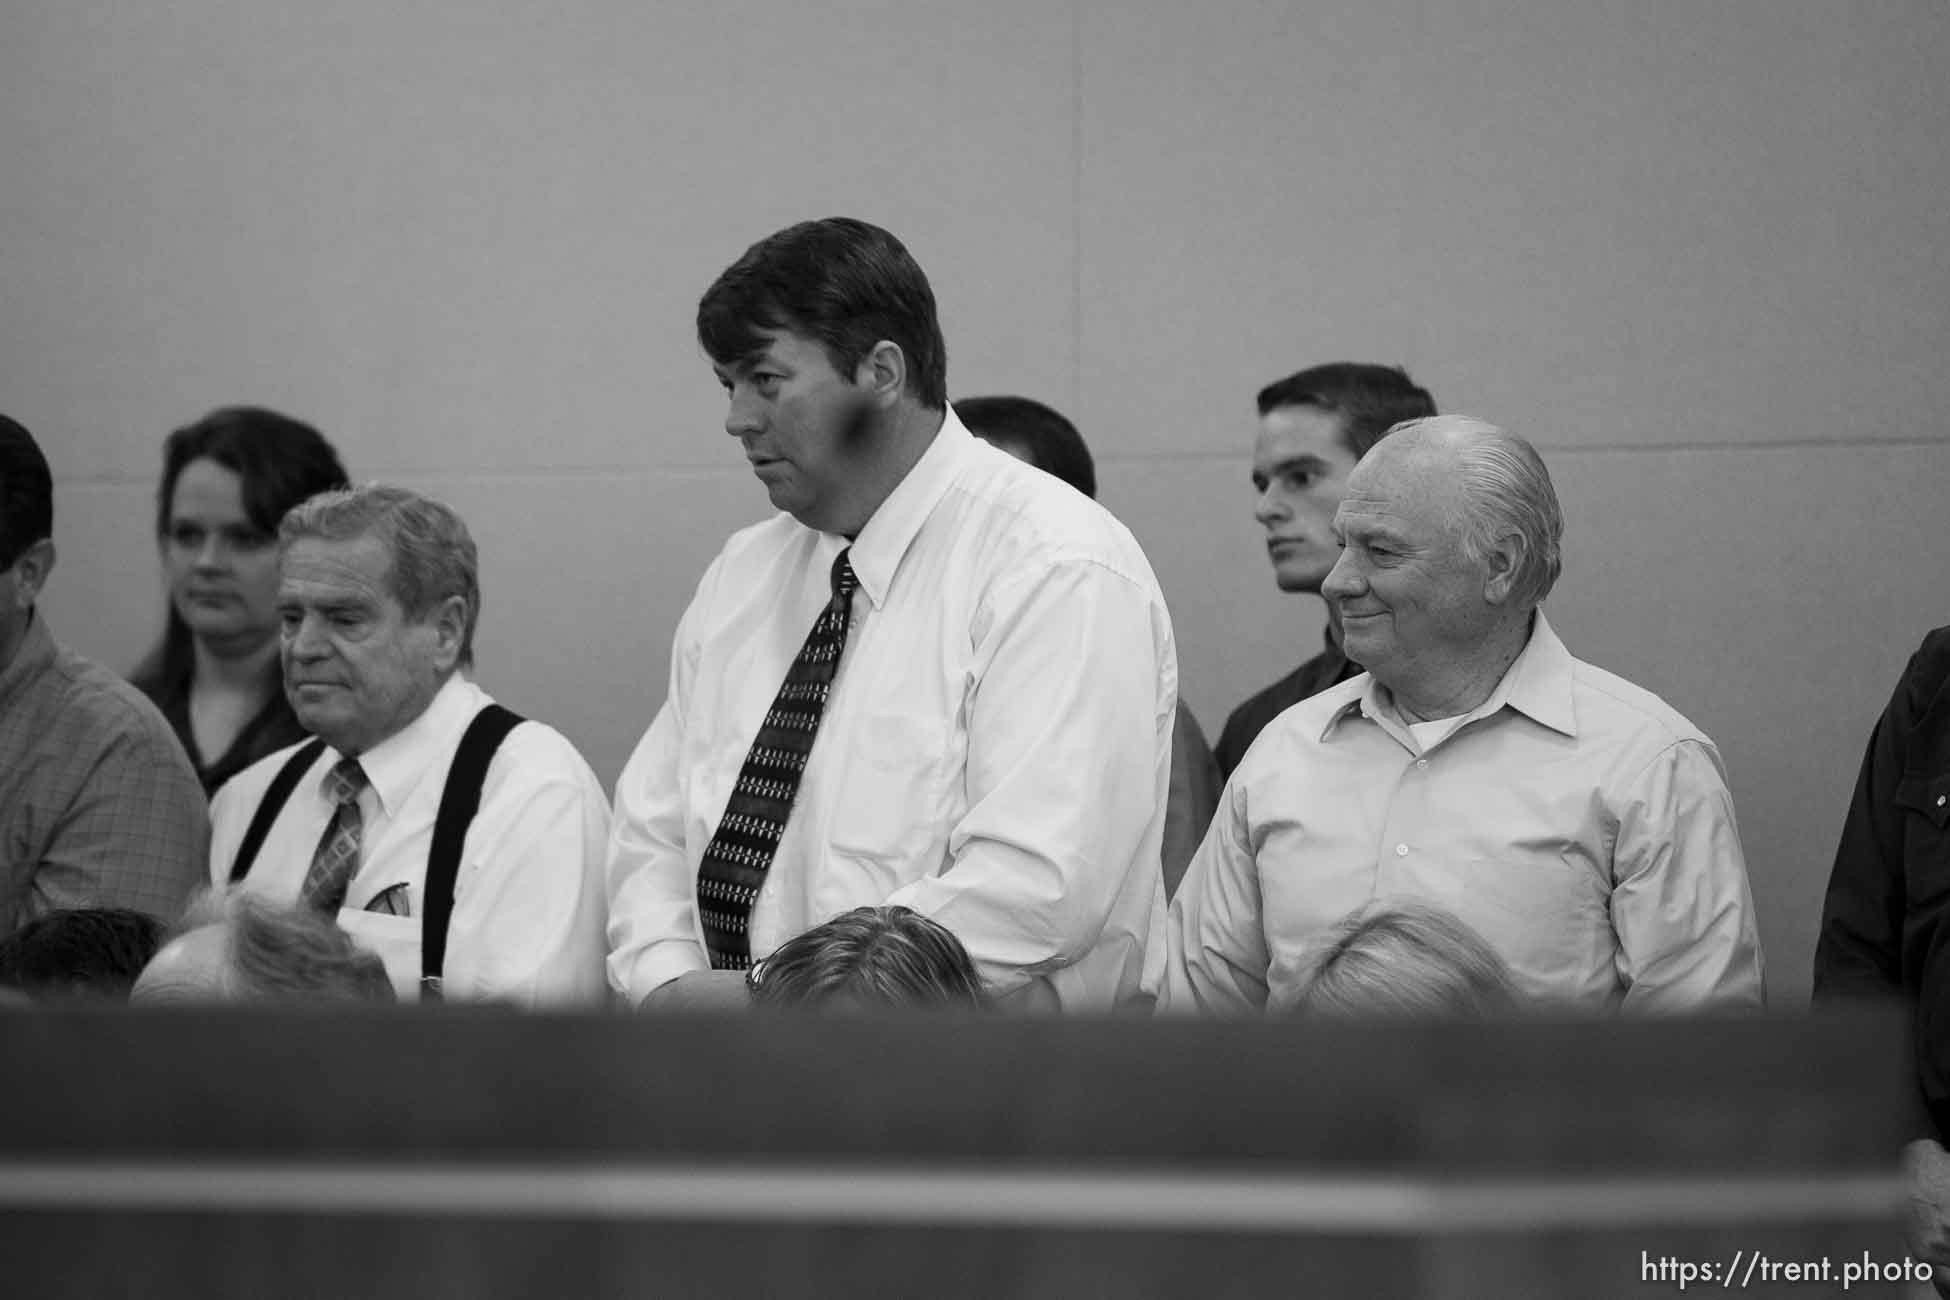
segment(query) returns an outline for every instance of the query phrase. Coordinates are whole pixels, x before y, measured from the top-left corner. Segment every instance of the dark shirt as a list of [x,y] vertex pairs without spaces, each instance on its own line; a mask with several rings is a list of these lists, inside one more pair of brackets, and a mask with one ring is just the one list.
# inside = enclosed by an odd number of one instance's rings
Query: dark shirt
[[1189,707],[1182,699],[1178,700],[1173,738],[1170,782],[1161,850],[1161,861],[1167,898],[1173,896],[1215,813],[1223,783],[1204,735]]
[[1325,649],[1282,679],[1249,698],[1229,715],[1214,753],[1223,780],[1229,778],[1263,728],[1286,709],[1364,671],[1361,666],[1348,660],[1328,631],[1323,634]]
[[296,717],[281,688],[274,690],[269,700],[238,734],[226,751],[212,763],[207,763],[196,744],[190,719],[190,674],[186,672],[175,680],[142,687],[169,723],[196,771],[206,794],[211,795],[230,777],[263,758],[310,737]]
[[1814,996],[1818,1001],[1863,997],[1902,997],[1914,1003],[1914,1045],[1920,1091],[1940,1138],[1950,1134],[1950,925],[1950,715],[1950,626],[1931,632],[1911,659],[1868,743],[1828,886],[1814,964]]

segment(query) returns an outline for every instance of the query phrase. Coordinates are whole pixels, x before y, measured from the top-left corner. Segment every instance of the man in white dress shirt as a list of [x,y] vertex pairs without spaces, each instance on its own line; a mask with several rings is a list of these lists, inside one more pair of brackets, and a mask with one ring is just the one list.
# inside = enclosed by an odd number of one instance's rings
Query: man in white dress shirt
[[[463,739],[479,718],[517,722],[467,677],[480,605],[477,551],[464,522],[447,506],[405,489],[376,485],[316,496],[288,513],[279,531],[281,650],[286,692],[300,721],[323,743],[282,750],[240,773],[220,788],[212,808],[211,878],[221,884],[242,870],[244,886],[278,902],[310,904],[381,955],[402,999],[420,997],[430,910],[447,947],[435,987],[449,999],[498,1000],[530,1005],[605,1001],[602,866],[609,812],[599,781],[572,745],[552,728],[524,720],[507,731],[474,781],[462,780]],[[440,814],[451,789],[479,798],[473,817],[451,820],[459,839],[446,925],[428,879]]]
[[732,536],[705,574],[675,634],[667,699],[621,776],[609,859],[611,984],[637,1006],[727,1005],[744,1001],[743,970],[798,933],[859,905],[907,905],[954,932],[1003,1006],[1074,1011],[1152,1003],[1164,971],[1159,857],[1176,695],[1176,649],[1156,579],[1128,529],[1069,486],[974,438],[947,406],[944,347],[927,278],[894,236],[858,220],[832,219],[796,225],[753,246],[703,295],[697,334],[730,401],[725,425],[781,514]]
[[1540,1001],[1589,1010],[1679,1011],[1760,1005],[1763,972],[1753,906],[1729,792],[1717,750],[1697,728],[1650,693],[1571,656],[1538,608],[1558,576],[1562,516],[1546,466],[1528,442],[1468,417],[1430,417],[1396,426],[1352,470],[1333,528],[1344,547],[1321,592],[1338,606],[1346,654],[1369,671],[1288,708],[1263,729],[1229,780],[1213,823],[1171,905],[1169,1007],[1221,1014],[1252,1014],[1288,998],[1339,920],[1378,899],[1406,899],[1447,908],[1480,933],[1509,965],[1519,991]]

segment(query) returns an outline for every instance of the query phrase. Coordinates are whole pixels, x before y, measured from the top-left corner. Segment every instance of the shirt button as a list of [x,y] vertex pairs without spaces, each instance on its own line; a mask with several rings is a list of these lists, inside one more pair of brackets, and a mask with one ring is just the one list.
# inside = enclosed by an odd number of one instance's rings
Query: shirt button
[[1429,765],[1427,758],[1416,760],[1416,767],[1419,769],[1427,769]]
[[1409,846],[1405,843],[1398,843],[1394,851],[1398,857],[1405,856],[1409,853]]
[[1941,807],[1945,805],[1947,801],[1950,801],[1950,796],[1939,795],[1936,801],[1936,806]]

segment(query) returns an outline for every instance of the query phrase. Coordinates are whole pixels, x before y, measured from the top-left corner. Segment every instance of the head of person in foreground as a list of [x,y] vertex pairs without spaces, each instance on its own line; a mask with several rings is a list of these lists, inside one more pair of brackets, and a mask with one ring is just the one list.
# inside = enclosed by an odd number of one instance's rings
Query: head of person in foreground
[[393,1002],[396,996],[381,957],[358,945],[326,916],[308,908],[280,906],[239,888],[212,890],[195,899],[169,939],[137,980],[129,1000],[135,1005],[155,1005],[242,1002]]
[[1474,929],[1446,910],[1423,903],[1393,900],[1364,907],[1339,922],[1321,941],[1292,987],[1295,991],[1268,1004],[1270,1015],[1341,1020],[1468,1018],[1506,1014],[1517,1009],[1521,1002],[1507,964]]
[[988,1002],[983,984],[968,953],[953,933],[934,921],[904,906],[856,907],[789,940],[753,968],[749,981],[755,1006],[854,1011],[893,1008],[981,1008]]

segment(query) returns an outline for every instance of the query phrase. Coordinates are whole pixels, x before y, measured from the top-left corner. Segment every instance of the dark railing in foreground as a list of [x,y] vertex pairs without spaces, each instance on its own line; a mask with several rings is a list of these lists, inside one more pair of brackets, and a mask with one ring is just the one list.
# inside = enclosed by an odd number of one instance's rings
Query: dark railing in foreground
[[[1105,1020],[538,1017],[455,1006],[377,1011],[12,1012],[0,1018],[0,1272],[7,1294],[50,1296],[1116,1296],[1598,1297],[1679,1294],[1679,1283],[1758,1295],[1836,1295],[1850,1265],[1862,1294],[1903,1294],[1860,1280],[1902,1259],[1903,1028],[1899,1016],[1345,1027]],[[1832,1286],[1807,1281],[1825,1261]]]

